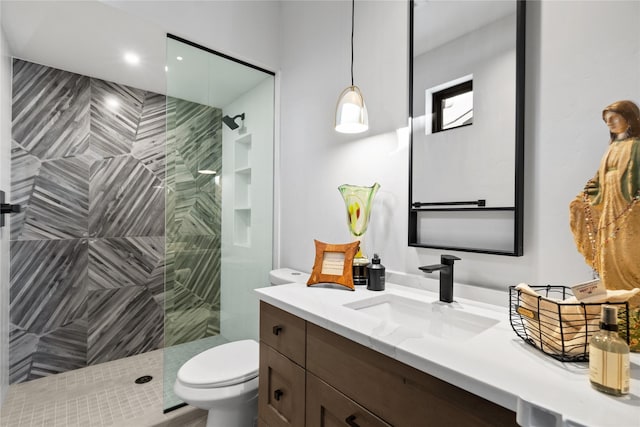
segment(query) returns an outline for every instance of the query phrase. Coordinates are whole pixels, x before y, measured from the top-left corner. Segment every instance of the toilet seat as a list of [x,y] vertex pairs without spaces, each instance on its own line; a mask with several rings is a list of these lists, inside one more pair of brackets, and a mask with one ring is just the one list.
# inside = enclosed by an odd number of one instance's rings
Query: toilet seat
[[253,340],[242,340],[224,344],[205,351],[195,356],[185,363],[178,371],[177,378],[183,385],[194,388],[215,388],[226,387],[246,382],[258,376],[259,360],[259,344]]

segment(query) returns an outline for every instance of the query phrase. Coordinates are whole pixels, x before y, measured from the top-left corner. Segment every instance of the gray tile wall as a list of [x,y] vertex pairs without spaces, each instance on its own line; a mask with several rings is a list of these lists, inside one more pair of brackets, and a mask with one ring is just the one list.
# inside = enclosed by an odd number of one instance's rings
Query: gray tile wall
[[168,106],[167,179],[167,206],[166,255],[165,346],[171,346],[218,334],[220,327],[221,190],[215,175],[199,174],[198,170],[204,169],[221,172],[222,166],[222,111],[177,99],[169,98]]
[[[145,352],[162,347],[165,319],[171,326],[171,343],[219,333],[220,200],[218,188],[198,175],[199,162],[220,162],[220,110],[170,98],[168,110],[165,96],[16,59],[13,63],[12,154],[12,201],[23,205],[22,213],[12,217],[10,253],[10,383],[14,383]],[[170,129],[169,170],[177,175],[165,177],[166,122],[175,126]],[[162,310],[166,300],[173,313],[169,323]],[[165,258],[169,277],[177,280],[164,288]],[[165,202],[171,212],[167,215],[169,236],[165,236]],[[208,155],[202,155],[202,147],[208,148]],[[165,257],[165,238],[169,249]],[[165,185],[170,190],[165,198]]]

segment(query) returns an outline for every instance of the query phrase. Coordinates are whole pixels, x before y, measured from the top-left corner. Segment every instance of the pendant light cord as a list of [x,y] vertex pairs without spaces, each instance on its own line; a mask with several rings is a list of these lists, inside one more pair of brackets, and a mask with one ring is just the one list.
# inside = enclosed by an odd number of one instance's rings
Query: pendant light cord
[[352,10],[351,41],[351,86],[355,85],[354,84],[353,70],[354,56],[354,16],[355,4],[355,0],[352,0]]

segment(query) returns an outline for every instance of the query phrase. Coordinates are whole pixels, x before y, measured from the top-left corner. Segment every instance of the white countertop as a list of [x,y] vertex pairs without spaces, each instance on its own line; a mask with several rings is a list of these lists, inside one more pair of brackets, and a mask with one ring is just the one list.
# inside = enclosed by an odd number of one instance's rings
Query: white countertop
[[640,354],[631,352],[631,376],[630,393],[623,397],[613,397],[592,389],[588,377],[588,363],[562,363],[548,356],[522,341],[511,328],[508,317],[508,297],[505,292],[505,306],[492,305],[455,297],[456,308],[497,320],[497,324],[475,336],[460,342],[417,333],[404,327],[389,328],[384,322],[342,305],[384,294],[393,294],[420,301],[432,302],[439,300],[436,293],[388,283],[384,292],[374,292],[358,285],[354,293],[344,288],[324,285],[308,287],[303,284],[290,284],[257,289],[260,299],[313,323],[516,412],[520,424],[526,426],[597,426],[640,427]]

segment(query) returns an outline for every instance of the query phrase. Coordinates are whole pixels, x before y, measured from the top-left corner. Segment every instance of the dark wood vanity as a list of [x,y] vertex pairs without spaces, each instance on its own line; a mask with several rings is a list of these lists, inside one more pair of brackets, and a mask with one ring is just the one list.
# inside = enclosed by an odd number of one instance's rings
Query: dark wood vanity
[[408,427],[431,426],[516,426],[516,414],[511,411],[314,324],[264,302],[260,302],[259,425],[272,427],[283,426],[301,427],[332,426],[404,426]]

